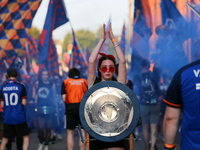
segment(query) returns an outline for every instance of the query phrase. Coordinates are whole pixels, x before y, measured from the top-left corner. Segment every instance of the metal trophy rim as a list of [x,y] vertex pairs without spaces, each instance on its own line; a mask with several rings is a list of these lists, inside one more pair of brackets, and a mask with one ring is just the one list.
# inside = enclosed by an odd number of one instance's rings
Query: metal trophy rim
[[[84,95],[81,101],[79,108],[79,115],[81,123],[86,132],[94,138],[101,141],[108,142],[113,142],[121,140],[125,138],[131,134],[131,132],[133,132],[138,123],[139,118],[140,114],[140,105],[138,100],[136,96],[132,90],[130,88],[123,84],[119,82],[113,81],[102,81],[104,82],[100,82],[92,86]],[[134,106],[133,118],[129,126],[125,131],[120,134],[116,136],[108,137],[102,136],[98,134],[92,130],[90,128],[86,121],[84,114],[84,110],[86,102],[90,95],[97,90],[105,87],[113,87],[121,90],[127,94],[127,95],[130,99],[132,103],[133,108]]]

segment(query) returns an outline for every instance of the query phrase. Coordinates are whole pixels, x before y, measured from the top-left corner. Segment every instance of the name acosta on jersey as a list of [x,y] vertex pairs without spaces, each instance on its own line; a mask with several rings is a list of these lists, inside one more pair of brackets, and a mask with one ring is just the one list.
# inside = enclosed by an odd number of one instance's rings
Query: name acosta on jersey
[[18,87],[16,86],[12,86],[10,87],[3,87],[3,91],[7,91],[18,90]]

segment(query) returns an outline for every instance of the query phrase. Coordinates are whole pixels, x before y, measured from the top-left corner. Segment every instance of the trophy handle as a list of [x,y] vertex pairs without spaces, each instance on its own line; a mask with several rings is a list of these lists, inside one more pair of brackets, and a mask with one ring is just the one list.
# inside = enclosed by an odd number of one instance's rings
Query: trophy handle
[[84,143],[85,139],[84,140],[81,128],[81,126],[82,125],[78,124],[78,128],[81,138],[81,142]]

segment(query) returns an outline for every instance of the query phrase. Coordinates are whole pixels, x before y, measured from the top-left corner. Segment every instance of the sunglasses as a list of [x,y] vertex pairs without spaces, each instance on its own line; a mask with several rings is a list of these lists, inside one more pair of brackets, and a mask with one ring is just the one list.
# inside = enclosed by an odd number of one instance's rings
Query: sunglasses
[[[115,68],[113,66],[109,66],[108,70],[112,73],[114,72]],[[104,74],[107,70],[107,66],[103,66],[101,69],[103,72]]]

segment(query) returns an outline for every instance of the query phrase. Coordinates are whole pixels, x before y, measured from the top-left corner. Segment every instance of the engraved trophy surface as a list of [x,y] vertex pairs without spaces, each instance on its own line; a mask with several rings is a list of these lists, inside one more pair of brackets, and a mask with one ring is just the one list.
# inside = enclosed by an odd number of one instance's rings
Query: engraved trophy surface
[[81,122],[85,130],[92,136],[96,139],[103,141],[110,142],[117,141],[122,139],[128,136],[133,131],[136,126],[139,119],[139,104],[137,99],[134,93],[125,85],[121,83],[113,81],[105,81],[94,85],[84,95],[80,105],[79,112]]

